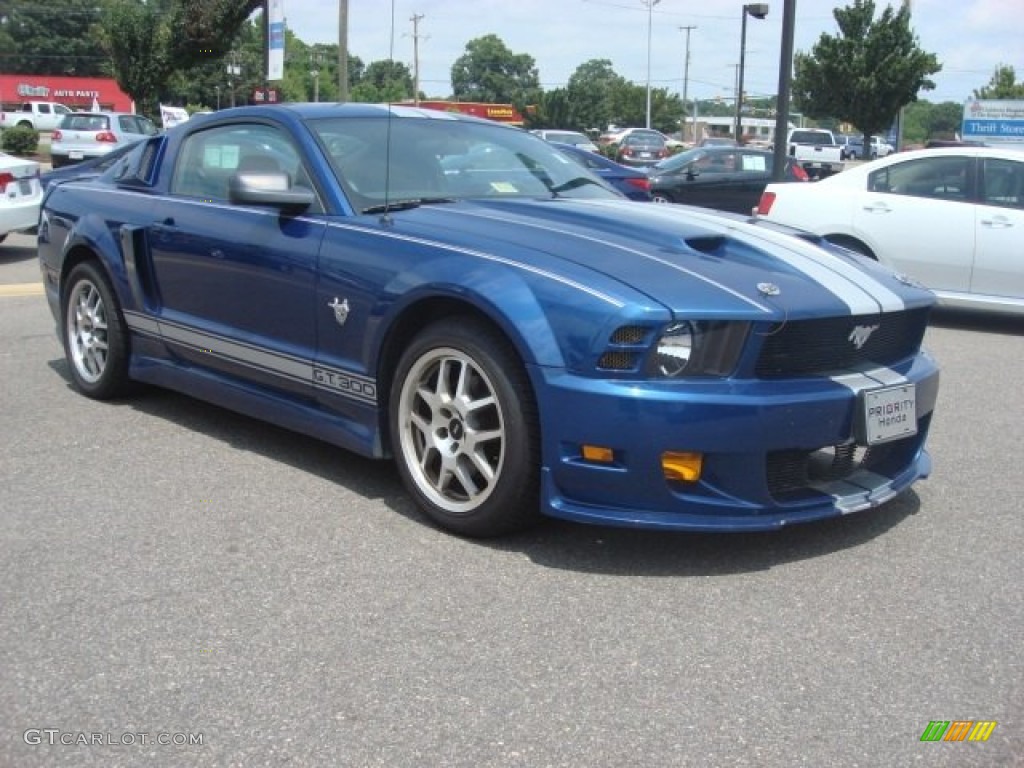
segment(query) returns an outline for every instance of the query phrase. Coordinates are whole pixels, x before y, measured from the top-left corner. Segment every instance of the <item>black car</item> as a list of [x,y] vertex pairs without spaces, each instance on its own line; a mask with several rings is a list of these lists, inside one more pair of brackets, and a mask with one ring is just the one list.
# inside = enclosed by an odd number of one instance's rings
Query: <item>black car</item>
[[624,137],[618,144],[615,159],[620,164],[633,167],[639,167],[652,166],[670,155],[665,139],[658,132],[639,129]]
[[[745,214],[749,214],[758,203],[765,186],[772,180],[773,152],[743,147],[708,146],[692,149],[659,162],[649,169],[651,195],[655,202],[681,203]],[[808,175],[794,159],[787,156],[784,181],[808,181]]]

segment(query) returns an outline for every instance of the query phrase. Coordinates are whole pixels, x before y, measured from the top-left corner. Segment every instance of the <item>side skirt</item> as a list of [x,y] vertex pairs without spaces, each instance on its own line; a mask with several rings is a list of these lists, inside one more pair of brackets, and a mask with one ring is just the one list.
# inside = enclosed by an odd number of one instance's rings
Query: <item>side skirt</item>
[[157,358],[136,356],[132,359],[129,374],[135,380],[172,390],[210,403],[329,443],[369,458],[390,458],[383,450],[377,408],[367,405],[359,406],[361,417],[358,421],[341,418],[314,405],[288,399],[211,371],[169,362]]

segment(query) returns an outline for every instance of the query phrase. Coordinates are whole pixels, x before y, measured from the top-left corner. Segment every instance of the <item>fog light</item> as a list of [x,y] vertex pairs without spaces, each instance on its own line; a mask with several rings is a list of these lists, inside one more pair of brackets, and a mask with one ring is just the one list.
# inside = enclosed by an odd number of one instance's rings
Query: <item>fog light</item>
[[661,461],[664,475],[667,480],[693,483],[699,481],[702,472],[703,454],[695,452],[664,452]]
[[582,445],[582,455],[585,460],[600,463],[612,463],[614,459],[614,451],[610,448],[592,445]]

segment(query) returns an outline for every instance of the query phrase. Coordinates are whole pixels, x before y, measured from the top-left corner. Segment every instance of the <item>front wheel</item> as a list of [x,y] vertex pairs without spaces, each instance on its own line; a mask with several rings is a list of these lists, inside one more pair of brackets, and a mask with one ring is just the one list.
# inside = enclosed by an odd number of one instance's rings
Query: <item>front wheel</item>
[[128,332],[115,295],[106,277],[98,266],[91,262],[84,262],[71,269],[62,293],[63,335],[65,353],[75,385],[83,394],[96,399],[108,399],[122,394],[128,389]]
[[532,389],[521,360],[506,339],[485,324],[469,318],[450,318],[428,327],[415,338],[399,362],[390,395],[390,432],[402,481],[428,516],[442,527],[462,535],[488,537],[525,529],[539,516],[539,442],[536,409]]

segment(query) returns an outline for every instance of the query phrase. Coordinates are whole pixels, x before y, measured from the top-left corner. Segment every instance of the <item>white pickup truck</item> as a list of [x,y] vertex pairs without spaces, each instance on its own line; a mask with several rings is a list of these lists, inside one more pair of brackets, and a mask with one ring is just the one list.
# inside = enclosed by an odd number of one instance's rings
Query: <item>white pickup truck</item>
[[22,104],[18,110],[0,112],[0,128],[7,128],[19,126],[32,128],[38,131],[51,131],[55,129],[64,115],[73,111],[69,108],[57,102],[39,101],[29,101]]
[[843,149],[836,141],[831,131],[822,129],[792,129],[788,136],[788,154],[794,157],[810,176],[819,178],[841,172],[844,168]]

